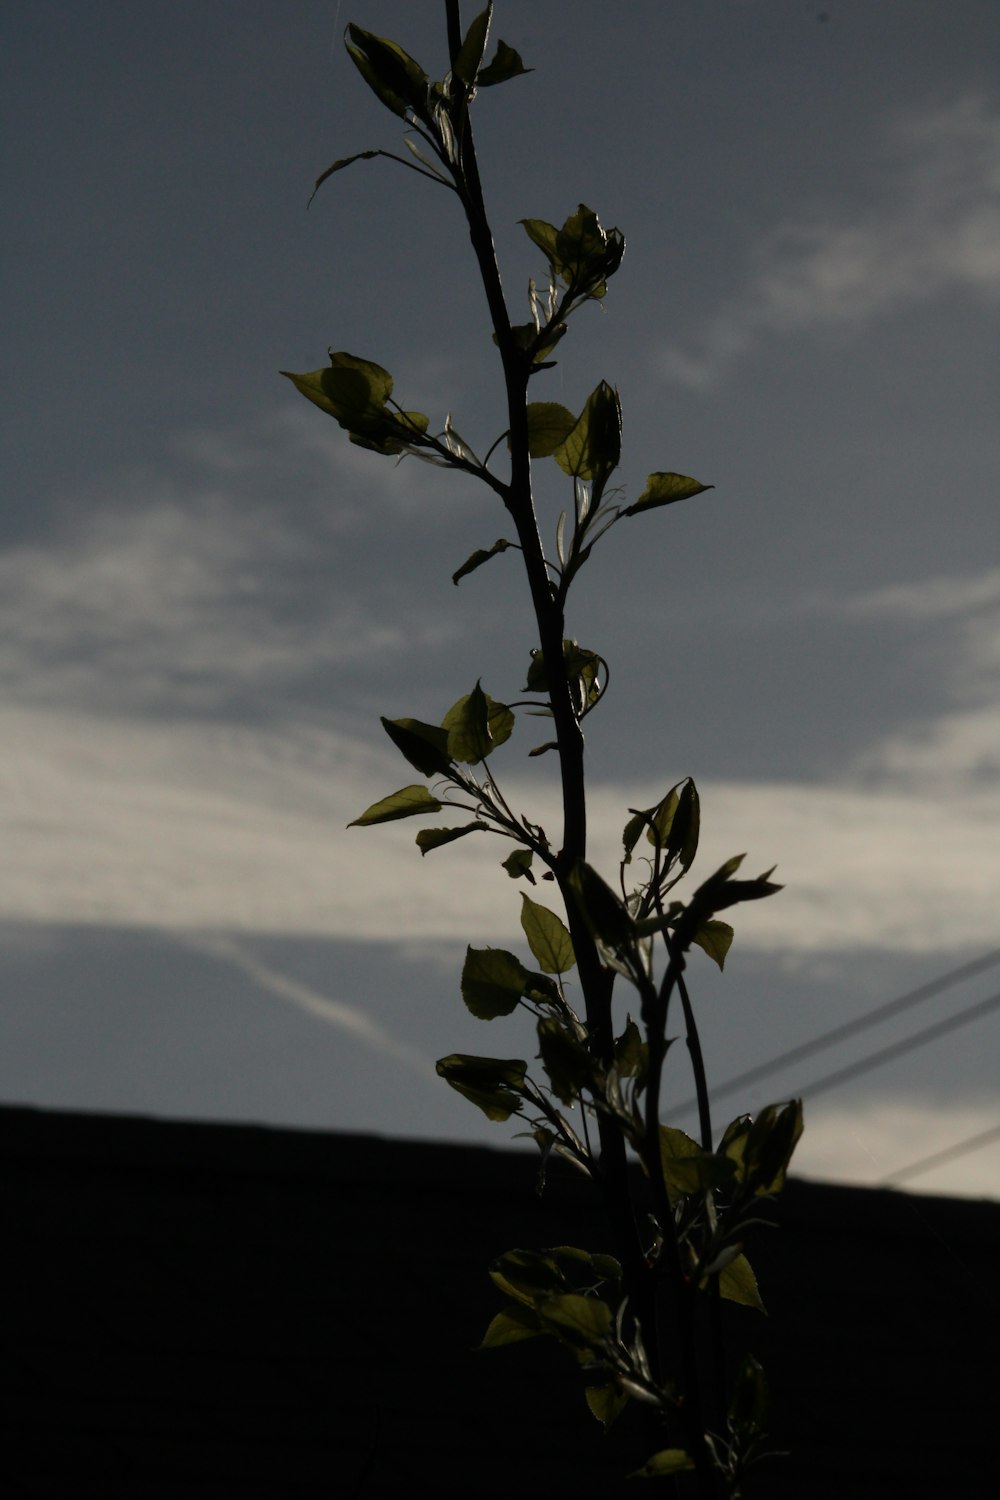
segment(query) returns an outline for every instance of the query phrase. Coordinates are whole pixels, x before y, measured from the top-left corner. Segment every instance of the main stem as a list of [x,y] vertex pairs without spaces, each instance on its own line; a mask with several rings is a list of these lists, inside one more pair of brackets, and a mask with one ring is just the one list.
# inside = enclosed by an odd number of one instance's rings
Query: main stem
[[[549,690],[560,764],[563,812],[563,840],[553,869],[565,904],[584,1000],[588,1029],[597,1055],[606,1067],[613,1061],[614,1047],[611,1000],[614,975],[602,963],[593,939],[580,915],[567,880],[578,862],[587,856],[587,817],[583,733],[575,711],[563,654],[564,611],[549,578],[532,495],[526,392],[532,365],[513,337],[483,195],[471,125],[466,112],[459,149],[459,188],[501,358],[507,399],[511,471],[507,504],[522,550]],[[612,1122],[602,1115],[598,1119],[601,1179],[606,1208],[618,1239],[631,1300],[655,1374],[659,1375],[653,1278],[647,1267],[634,1221],[624,1138]],[[462,41],[459,0],[446,0],[449,49],[453,64]]]

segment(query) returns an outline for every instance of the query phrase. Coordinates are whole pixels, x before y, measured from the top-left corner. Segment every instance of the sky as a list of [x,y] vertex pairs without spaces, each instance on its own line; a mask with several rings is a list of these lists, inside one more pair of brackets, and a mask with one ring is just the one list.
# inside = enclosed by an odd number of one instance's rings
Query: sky
[[[470,839],[420,858],[412,824],[347,829],[366,806],[415,778],[379,729],[379,714],[436,720],[478,680],[499,700],[520,697],[534,632],[515,551],[453,586],[453,570],[505,532],[502,511],[462,477],[361,451],[282,379],[344,349],[391,369],[399,398],[484,451],[505,429],[497,364],[467,236],[451,196],[385,160],[357,163],[306,200],[329,162],[367,148],[400,149],[400,122],[379,109],[342,48],[347,21],[400,41],[435,78],[446,71],[443,8],[436,0],[175,0],[165,8],[108,0],[9,0],[0,19],[3,178],[9,225],[0,251],[9,378],[0,455],[0,819],[0,1099],[12,1103],[508,1144],[509,1136],[435,1078],[433,1060],[453,1051],[532,1056],[529,1018],[478,1023],[463,1009],[458,982],[466,943],[524,949],[518,889],[499,868],[499,845]],[[712,1079],[723,1085],[980,959],[976,971],[718,1098],[719,1121],[801,1092],[807,1125],[795,1164],[807,1177],[1000,1197],[1000,1138],[909,1177],[905,1169],[1000,1129],[1000,676],[998,341],[1000,318],[1000,11],[993,0],[696,0],[619,6],[581,0],[497,0],[493,28],[535,71],[477,99],[474,128],[509,305],[525,318],[527,279],[543,269],[518,220],[562,221],[583,201],[626,234],[626,257],[602,307],[582,310],[533,396],[578,409],[601,378],[619,388],[625,416],[621,482],[633,500],[651,471],[678,470],[715,487],[695,500],[621,524],[596,553],[571,597],[570,632],[611,662],[610,692],[587,724],[594,862],[613,880],[626,816],[690,774],[702,795],[701,876],[742,850],[753,873],[777,864],[782,894],[739,911],[724,975],[696,954],[689,971]],[[554,827],[553,766],[528,758],[530,723],[492,761],[509,801]],[[538,513],[550,543],[567,482],[550,461],[536,463]],[[671,1119],[694,1127],[680,1047],[665,1079]]]

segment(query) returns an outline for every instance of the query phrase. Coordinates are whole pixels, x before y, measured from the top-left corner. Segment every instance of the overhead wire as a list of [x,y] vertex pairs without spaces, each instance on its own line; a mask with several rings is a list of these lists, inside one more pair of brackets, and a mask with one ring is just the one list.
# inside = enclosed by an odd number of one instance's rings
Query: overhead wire
[[810,1083],[800,1092],[811,1098],[817,1094],[870,1070],[976,1020],[1000,1007],[1000,991],[946,1019],[925,1028]]
[[891,1173],[880,1185],[886,1187],[890,1187],[940,1166],[958,1159],[1000,1139],[1000,1124],[964,1140],[952,1146],[936,1152]]
[[[725,1081],[712,1089],[710,1095],[713,1101],[862,1032],[995,966],[1000,963],[1000,949],[995,949],[921,985],[863,1015],[829,1030]],[[1000,1002],[1000,997],[995,996],[973,1011],[937,1024],[858,1063],[822,1078],[808,1088],[809,1095],[850,1077],[852,1071],[863,1071],[915,1046],[923,1045],[938,1035],[977,1018]],[[697,1099],[691,1098],[675,1106],[671,1113],[684,1113],[696,1107]]]

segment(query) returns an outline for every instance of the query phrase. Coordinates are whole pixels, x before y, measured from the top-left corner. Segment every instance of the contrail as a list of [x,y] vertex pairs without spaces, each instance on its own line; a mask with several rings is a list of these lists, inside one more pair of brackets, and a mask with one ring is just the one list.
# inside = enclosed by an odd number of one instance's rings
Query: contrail
[[432,1063],[417,1050],[398,1040],[357,1009],[323,994],[281,973],[262,962],[230,939],[222,936],[187,933],[178,940],[196,951],[232,964],[262,989],[295,1006],[301,1010],[339,1028],[379,1053],[405,1065],[427,1082],[436,1081]]

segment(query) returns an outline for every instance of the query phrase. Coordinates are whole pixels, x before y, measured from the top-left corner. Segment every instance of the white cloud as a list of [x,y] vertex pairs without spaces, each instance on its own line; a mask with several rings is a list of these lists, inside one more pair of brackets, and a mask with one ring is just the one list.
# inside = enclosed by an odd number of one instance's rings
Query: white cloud
[[[145,723],[75,712],[9,707],[0,713],[5,864],[0,883],[0,916],[13,920],[136,925],[162,929],[310,935],[401,941],[439,937],[461,941],[519,941],[517,890],[498,869],[505,849],[497,838],[472,838],[421,859],[413,844],[416,821],[368,829],[345,828],[369,803],[413,778],[392,754],[329,730],[291,724],[267,732],[200,722]],[[745,849],[751,874],[777,862],[787,890],[735,914],[740,944],[777,953],[851,947],[928,953],[996,942],[996,893],[1000,880],[1000,811],[994,791],[969,789],[935,801],[922,789],[894,794],[875,789],[731,783],[702,785],[704,826],[701,874]],[[651,805],[664,787],[596,786],[591,811],[594,862],[613,875],[628,807]],[[516,779],[502,784],[514,805],[558,827],[553,799]]]
[[1000,295],[1000,114],[981,96],[967,96],[947,105],[898,119],[890,129],[886,147],[887,173],[876,203],[852,219],[829,211],[779,225],[753,248],[748,282],[738,299],[720,309],[702,332],[695,348],[668,347],[660,357],[660,369],[668,379],[697,390],[713,386],[739,357],[764,338],[813,330],[853,332],[903,306],[927,302],[945,293],[959,291],[996,303]]
[[917,582],[889,585],[853,598],[842,606],[846,613],[857,616],[894,618],[909,621],[951,618],[992,606],[1000,610],[1000,568],[992,568],[978,575],[954,575],[926,578]]
[[[452,638],[454,627],[428,610],[409,608],[407,620],[388,624],[379,605],[351,583],[350,550],[336,533],[345,529],[349,507],[324,506],[319,518],[306,507],[282,507],[255,494],[269,451],[242,444],[237,434],[190,435],[186,452],[204,472],[189,487],[155,472],[125,477],[104,494],[74,496],[53,536],[7,548],[0,556],[0,679],[9,697],[36,702],[95,702],[119,708],[149,706],[210,710],[228,691],[293,682],[317,670],[378,659]],[[354,451],[345,441],[343,469],[325,477],[344,489],[356,484]],[[386,477],[374,459],[374,483]]]
[[1000,779],[1000,569],[991,569],[976,575],[931,577],[916,582],[891,585],[856,597],[834,607],[855,618],[892,620],[911,630],[934,626],[936,653],[946,672],[946,690],[951,706],[875,743],[858,758],[850,772],[868,781],[875,779],[938,796],[957,785],[985,790]]
[[[806,1103],[806,1128],[795,1154],[793,1169],[797,1175],[823,1180],[873,1186],[892,1185],[895,1174],[939,1152],[949,1150],[997,1127],[996,1103],[986,1100],[979,1104],[936,1104],[929,1101],[896,1097],[883,1102],[859,1103],[844,1107]],[[995,1141],[923,1173],[903,1180],[900,1185],[912,1192],[990,1198],[1000,1197],[1000,1141]]]

